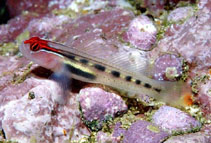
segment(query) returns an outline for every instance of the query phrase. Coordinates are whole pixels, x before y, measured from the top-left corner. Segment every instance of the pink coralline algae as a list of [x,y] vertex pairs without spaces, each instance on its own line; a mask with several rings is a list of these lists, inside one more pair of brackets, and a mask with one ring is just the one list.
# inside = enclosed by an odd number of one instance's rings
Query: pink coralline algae
[[106,120],[109,117],[114,117],[122,112],[123,112],[127,111],[127,107],[123,100],[122,101],[121,97],[113,93],[110,93],[105,91],[100,88],[86,88],[81,90],[80,89],[79,97],[79,101],[81,109],[84,119],[90,122],[98,120],[99,122],[98,128],[102,127],[101,126],[102,121]]
[[[171,52],[180,54],[183,58],[191,64],[195,65],[197,69],[208,69],[211,65],[211,52],[210,48],[211,46],[210,41],[209,43],[211,37],[210,26],[209,26],[211,21],[210,16],[210,8],[209,8],[204,7],[204,8],[199,10],[195,15],[197,15],[191,17],[182,24],[180,25],[177,24],[177,30],[173,30],[174,32],[164,38],[158,43],[158,47],[153,50],[159,49],[159,51],[166,52]],[[171,26],[169,29],[176,28],[172,26]],[[167,30],[170,31],[172,30]]]
[[197,98],[199,102],[203,112],[206,113],[205,116],[207,119],[211,120],[211,78],[209,78],[208,81],[207,81],[204,83],[200,83],[199,88],[200,86],[199,91],[199,95],[201,95],[197,97]]
[[15,40],[15,39],[20,33],[24,31],[24,30],[27,26],[27,25],[32,18],[33,16],[26,15],[24,16],[20,15],[22,16],[18,16],[8,21],[8,23],[3,25],[0,25],[0,43],[6,42],[10,42]]
[[181,20],[185,20],[185,18],[187,18],[193,15],[194,13],[194,11],[192,7],[181,7],[179,8],[174,9],[176,10],[171,11],[169,15],[168,16],[168,21],[177,22],[179,22]]
[[126,133],[126,129],[125,129],[121,127],[121,123],[119,122],[118,121],[115,125],[114,130],[112,134],[112,136],[117,137],[124,136]]
[[200,122],[195,119],[186,113],[181,111],[181,110],[171,107],[167,106],[163,106],[156,112],[155,113],[152,118],[154,123],[160,127],[164,130],[170,133],[175,132],[181,131],[185,132],[190,131],[194,128],[200,128],[201,126]]
[[168,137],[168,133],[165,132],[160,129],[156,126],[146,121],[145,121],[139,120],[141,121],[137,121],[131,125],[129,129],[126,132],[123,141],[123,143],[159,143],[161,142]]
[[132,20],[126,33],[124,36],[125,40],[129,41],[131,44],[139,49],[144,50],[149,50],[153,47],[150,47],[155,43],[156,39],[156,35],[157,31],[155,26],[154,26],[152,22],[147,16],[141,15]]
[[189,1],[189,3],[194,3],[197,1],[195,0],[167,0],[169,1],[165,0],[142,0],[141,2],[141,6],[145,8],[149,9],[151,15],[152,14],[154,16],[160,16],[165,8],[173,7],[177,5],[180,1]]
[[165,54],[156,59],[155,64],[154,62],[153,76],[155,79],[160,80],[174,80],[178,77],[181,76],[182,72],[182,59],[175,55],[171,54]]
[[[11,0],[7,0],[8,10],[9,8],[10,14],[13,17],[19,15],[24,11],[22,10],[38,13],[43,14],[49,12],[49,9],[47,8],[50,1],[53,1],[51,0],[35,0],[37,1],[29,0],[19,0],[15,1]],[[42,6],[39,5],[43,4],[42,5]]]
[[[6,138],[15,141],[26,143],[30,142],[31,140],[35,140],[41,143],[48,142],[53,142],[58,143],[70,139],[69,135],[70,131],[72,133],[71,138],[73,140],[77,140],[83,137],[83,135],[89,135],[89,131],[87,129],[83,124],[80,119],[80,114],[75,97],[76,96],[71,96],[67,97],[65,104],[57,104],[61,101],[59,100],[64,98],[62,95],[61,89],[55,82],[48,80],[40,80],[32,78],[28,78],[25,82],[27,82],[26,86],[33,84],[34,87],[27,92],[17,99],[13,100],[2,106],[0,106],[0,120],[1,118],[0,128],[3,128],[4,133]],[[8,96],[13,96],[11,95],[5,95]],[[73,125],[75,127],[72,129]],[[66,133],[65,135],[64,130]]]
[[101,131],[97,133],[97,142],[100,143],[105,143],[109,142],[114,143],[120,143],[121,142],[121,138],[120,137],[118,138],[112,136],[112,135],[105,133]]
[[[63,30],[61,35],[59,35],[58,40],[61,41],[64,39],[70,43],[71,43],[70,46],[75,46],[76,42],[77,43],[81,45],[84,44],[88,44],[84,42],[87,42],[92,43],[91,39],[87,36],[89,36],[89,34],[97,32],[101,34],[99,35],[104,41],[112,39],[117,39],[122,32],[124,28],[128,26],[131,20],[134,16],[132,12],[130,11],[118,8],[115,8],[110,11],[99,12],[98,14],[92,15],[94,14],[89,14],[85,16],[80,17],[74,21],[72,22],[66,23],[64,26],[64,30]],[[95,40],[96,39],[92,39],[94,42]]]
[[[62,32],[61,28],[63,25],[63,23],[66,23],[71,21],[71,20],[68,16],[60,15],[62,16],[49,15],[51,16],[47,16],[40,18],[35,18],[31,20],[26,28],[30,33],[31,36],[45,37],[52,38],[53,36],[57,36],[56,37]],[[57,21],[56,23],[54,22]]]
[[[158,46],[150,52],[149,57],[154,59],[159,57],[163,53],[173,53],[181,57],[188,63],[190,71],[189,75],[191,78],[190,80],[196,78],[196,75],[202,76],[205,74],[207,74],[210,69],[211,65],[211,45],[210,41],[211,37],[210,25],[211,21],[210,16],[211,9],[210,4],[211,6],[211,1],[204,0],[200,0],[198,6],[198,11],[194,12],[194,15],[186,19],[182,24],[176,23],[170,26],[167,30],[163,39],[158,42]],[[202,108],[205,107],[206,112],[204,112],[207,117],[206,113],[210,113],[210,103],[206,102],[210,100],[210,96],[208,96],[208,93],[198,92],[198,97],[195,102],[199,102]],[[203,86],[198,86],[200,91]]]
[[170,138],[166,141],[163,143],[209,143],[211,142],[211,138],[209,134],[205,133],[191,133],[191,134],[176,136],[174,136]]
[[[161,40],[156,41],[157,30],[152,20],[146,15],[151,13],[157,21],[159,12],[165,12],[166,6],[174,9],[176,4],[181,0],[158,1],[152,0],[143,0],[141,7],[146,8],[146,13],[137,16],[130,9],[126,9],[122,6],[118,6],[118,1],[125,2],[125,0],[114,0],[110,1],[100,0],[88,3],[84,0],[39,0],[35,1],[31,0],[7,0],[8,9],[12,18],[8,23],[0,26],[0,43],[11,42],[18,41],[19,34],[29,33],[29,36],[36,36],[68,45],[73,48],[79,49],[94,56],[107,59],[111,56],[122,52],[124,56],[128,56],[131,51],[136,50],[130,47],[135,47],[142,50],[147,50],[144,55],[154,62],[155,67],[149,72],[153,72],[152,77],[159,80],[174,80],[174,78],[181,75],[182,69],[182,60],[187,61],[190,66],[190,80],[195,78],[196,74],[208,73],[211,66],[210,33],[210,13],[211,5],[209,0],[199,0],[198,8],[187,7],[177,8],[170,13],[167,20],[175,23],[170,26]],[[117,115],[128,110],[126,104],[122,98],[116,94],[108,92],[96,87],[82,88],[81,84],[86,84],[79,81],[79,85],[72,84],[72,91],[69,92],[69,96],[64,97],[59,86],[53,81],[47,80],[48,76],[40,76],[35,73],[35,68],[39,65],[33,64],[28,65],[29,61],[22,57],[16,56],[14,57],[0,57],[0,141],[17,141],[22,143],[35,142],[53,142],[57,143],[62,142],[79,142],[85,138],[92,138],[92,134],[91,130],[100,130],[106,121],[117,117],[123,119]],[[99,131],[96,135],[95,139],[99,142],[128,143],[143,143],[141,142],[154,143],[163,142],[169,135],[175,131],[183,132],[190,131],[194,128],[199,129],[201,125],[199,122],[187,114],[175,108],[164,106],[159,109],[153,116],[152,120],[155,124],[145,121],[138,121],[134,123],[127,129],[122,128],[120,123],[116,124],[112,133]],[[199,84],[199,94],[196,99],[208,120],[210,116],[210,82],[206,80],[206,84]],[[170,142],[181,140],[196,140],[189,136],[195,136],[197,140],[202,138],[206,141],[201,133],[192,133],[184,138],[169,139]],[[48,70],[42,74],[49,74]],[[36,70],[41,71],[39,66]],[[190,3],[196,0],[189,0]],[[143,65],[143,62],[136,62]],[[181,15],[181,11],[186,12]],[[177,21],[181,19],[183,23]]]

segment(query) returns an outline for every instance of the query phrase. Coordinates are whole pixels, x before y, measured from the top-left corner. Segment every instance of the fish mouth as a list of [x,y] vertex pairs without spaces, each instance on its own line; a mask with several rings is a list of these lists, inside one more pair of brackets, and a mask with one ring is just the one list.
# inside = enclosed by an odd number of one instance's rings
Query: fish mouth
[[24,43],[23,41],[19,47],[19,50],[23,55],[24,56],[29,59],[31,59],[30,56],[31,55],[30,44],[24,44]]

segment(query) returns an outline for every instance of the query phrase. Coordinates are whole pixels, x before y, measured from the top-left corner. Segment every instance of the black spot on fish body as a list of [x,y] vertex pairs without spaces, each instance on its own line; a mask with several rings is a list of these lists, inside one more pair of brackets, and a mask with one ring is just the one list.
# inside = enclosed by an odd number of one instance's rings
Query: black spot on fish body
[[141,81],[140,80],[136,80],[135,83],[137,84],[141,84]]
[[131,81],[132,77],[130,76],[126,76],[125,79],[127,81]]
[[144,87],[149,88],[153,87],[149,84],[147,83],[146,83],[145,82]]
[[161,92],[161,89],[156,88],[152,88],[159,93]]
[[115,77],[120,77],[120,72],[116,71],[111,71],[111,74]]
[[106,67],[103,66],[98,64],[95,64],[94,66],[97,70],[101,71],[105,71]]
[[89,79],[93,80],[97,77],[95,75],[84,71],[73,66],[69,64],[65,64],[65,66],[71,73],[76,75],[79,76]]
[[80,62],[84,64],[87,64],[89,61],[85,59],[80,59]]
[[66,57],[72,60],[75,60],[75,56],[71,55],[65,55]]

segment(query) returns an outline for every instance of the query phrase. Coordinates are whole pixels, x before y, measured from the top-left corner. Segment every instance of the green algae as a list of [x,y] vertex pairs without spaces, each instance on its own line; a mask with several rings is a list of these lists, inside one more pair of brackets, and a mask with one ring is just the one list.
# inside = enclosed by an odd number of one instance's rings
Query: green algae
[[30,62],[26,67],[26,68],[22,74],[20,75],[15,74],[14,72],[13,77],[12,83],[15,84],[19,84],[25,81],[26,77],[30,74],[31,70],[31,65],[32,67],[33,62]]
[[199,132],[201,128],[201,126],[197,126],[199,127],[193,127],[193,128],[189,130],[184,130],[186,131],[182,130],[178,131],[173,131],[171,132],[171,136],[175,136],[182,135],[186,134],[191,133]]
[[5,56],[12,56],[18,54],[19,50],[19,48],[18,48],[24,39],[28,38],[29,36],[29,31],[26,31],[22,33],[18,36],[17,36],[15,41],[17,42],[0,43],[0,55]]
[[194,79],[192,80],[191,85],[192,92],[196,94],[199,92],[198,86],[200,83],[204,83],[205,85],[206,81],[208,81],[210,78],[210,76],[206,74],[204,75],[199,75],[201,76],[197,75],[196,75]]
[[96,143],[97,141],[96,140],[97,132],[92,132],[90,136],[85,136],[81,138],[78,140],[65,140],[64,143]]
[[0,143],[19,143],[15,141],[3,140],[4,141],[0,141]]
[[31,136],[30,139],[30,143],[37,143],[37,140],[35,136]]
[[160,129],[156,126],[152,125],[148,125],[147,128],[149,130],[155,133],[159,133],[160,131]]
[[74,19],[82,15],[88,14],[89,12],[89,10],[86,10],[82,7],[87,6],[91,5],[90,0],[85,0],[83,1],[75,1],[68,7],[64,9],[54,9],[52,12],[53,14],[58,15],[64,15]]
[[107,115],[103,121],[95,120],[89,121],[87,120],[83,120],[83,121],[90,130],[91,128],[91,130],[96,132],[102,129],[107,132],[110,132],[110,128],[109,125],[112,124],[113,119],[111,115]]
[[52,13],[58,16],[59,15],[63,15],[67,16],[71,18],[76,18],[77,17],[77,13],[76,12],[72,10],[67,8],[68,9],[60,9],[56,10],[56,9],[52,11]]
[[19,50],[17,45],[15,43],[11,42],[7,43],[0,44],[0,55],[5,56],[9,56],[16,55],[17,54]]
[[211,120],[206,120],[205,116],[204,118],[204,113],[203,113],[198,105],[192,105],[194,106],[186,107],[186,111],[193,117],[201,123],[202,125],[208,123],[209,125],[210,121]]
[[121,122],[121,127],[125,129],[128,129],[132,124],[133,123],[138,120],[140,120],[140,118],[136,116],[129,110],[128,112],[121,117],[118,117],[114,119],[114,123]]
[[16,42],[18,46],[20,46],[22,42],[26,39],[29,39],[30,35],[30,32],[27,30],[26,30],[20,34],[16,37]]
[[182,61],[182,74],[180,78],[180,80],[184,81],[184,82],[188,79],[189,73],[189,69],[190,69],[188,64],[186,60],[185,62],[184,58]]

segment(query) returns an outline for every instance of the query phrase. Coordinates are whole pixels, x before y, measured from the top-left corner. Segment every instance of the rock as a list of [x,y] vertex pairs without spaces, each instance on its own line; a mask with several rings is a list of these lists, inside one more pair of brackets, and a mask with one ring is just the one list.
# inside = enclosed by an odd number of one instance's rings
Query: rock
[[[52,15],[45,15],[47,16],[32,19],[29,23],[25,30],[29,31],[30,32],[30,36],[46,37],[46,35],[49,38],[57,37],[61,32],[65,30],[66,29],[61,28],[65,22],[66,23],[73,21],[67,16],[63,15],[58,16]],[[56,23],[54,22],[57,21]],[[47,32],[47,35],[46,34]]]
[[20,15],[22,16],[18,16],[8,21],[7,24],[1,25],[0,26],[0,43],[9,42],[13,42],[18,35],[24,31],[24,30],[27,26],[29,22],[34,16],[32,15]]
[[147,16],[141,15],[132,20],[127,31],[125,36],[125,40],[130,42],[131,44],[139,49],[144,50],[150,50],[152,45],[155,43],[156,39],[156,35],[157,31],[156,28],[153,23]]
[[[197,16],[193,16],[188,19],[182,24],[181,25],[175,24],[177,29],[178,30],[174,30],[175,26],[170,26],[168,31],[167,29],[167,31],[166,35],[163,39],[159,41],[158,46],[159,47],[154,48],[152,52],[150,53],[151,57],[158,57],[157,55],[164,52],[171,53],[179,54],[195,68],[200,69],[208,69],[211,65],[211,56],[210,58],[211,53],[210,46],[211,48],[210,42],[209,42],[211,38],[211,33],[208,26],[211,21],[210,16],[210,10],[209,10],[205,8],[200,10],[195,14]],[[172,33],[171,31],[172,28]],[[169,35],[167,34],[170,33]]]
[[150,12],[150,14],[154,16],[155,17],[159,17],[163,13],[165,9],[172,8],[173,8],[181,1],[189,1],[189,3],[196,3],[196,0],[167,0],[169,1],[161,0],[157,1],[153,0],[145,0],[141,1],[137,1],[133,3],[137,3],[138,4],[134,6],[137,6],[138,10],[145,8]]
[[78,105],[75,94],[70,93],[70,94],[67,98],[67,103],[64,105],[61,104],[57,105],[56,106],[53,111],[54,112],[54,116],[52,118],[53,133],[52,137],[53,137],[55,143],[67,142],[71,140],[72,141],[78,142],[84,138],[90,135],[90,132],[83,122],[82,123],[80,112],[78,106]]
[[165,143],[209,143],[211,141],[211,137],[210,136],[203,133],[193,133],[184,135],[170,137],[167,141],[163,142]]
[[[22,84],[26,87],[19,86],[20,89],[27,88],[31,89],[29,91],[19,90],[26,93],[21,95],[17,98],[0,107],[0,111],[1,127],[4,131],[6,138],[7,139],[20,142],[27,143],[33,140],[39,142],[63,142],[70,139],[77,140],[84,137],[84,135],[89,135],[89,131],[87,129],[83,124],[80,119],[80,114],[77,103],[75,97],[72,93],[71,96],[64,97],[60,87],[55,82],[48,80],[40,80],[33,78],[29,78]],[[9,91],[6,96],[12,95],[12,90]],[[64,100],[65,100],[64,104],[57,104]],[[18,90],[16,89],[13,87],[14,90]],[[29,85],[33,85],[32,87]]]
[[205,117],[209,120],[211,120],[211,89],[210,91],[211,87],[211,78],[210,78],[204,83],[200,83],[199,87],[199,91],[197,99],[198,100],[200,104],[199,104],[202,110],[205,114]]
[[186,113],[181,111],[182,110],[177,109],[173,107],[166,106],[162,106],[158,111],[156,111],[152,118],[153,123],[160,127],[164,130],[170,133],[181,132],[187,132],[192,130],[195,128],[200,128],[201,126],[200,122],[196,120],[192,117]]
[[[132,12],[130,11],[118,8],[115,8],[110,11],[106,11],[100,12],[96,14],[88,14],[85,16],[80,17],[75,20],[75,21],[67,23],[63,26],[63,32],[58,38],[59,41],[65,41],[67,45],[74,47],[77,47],[76,44],[80,46],[86,45],[87,47],[87,42],[89,42],[88,45],[89,43],[88,47],[92,42],[99,42],[99,39],[104,42],[114,39],[118,39],[120,34],[123,33],[124,29],[128,26],[131,20],[134,16]],[[92,39],[88,37],[87,36],[95,34],[96,33],[100,33],[97,39]]]
[[50,90],[42,86],[38,86],[34,88],[29,92],[35,96],[33,99],[29,99],[29,93],[24,96],[18,100],[14,100],[10,102],[3,107],[5,109],[4,114],[4,116],[2,120],[2,127],[4,131],[6,138],[10,140],[21,142],[30,142],[30,136],[31,138],[35,137],[38,142],[42,142],[47,141],[51,142],[53,141],[51,136],[48,135],[52,134],[52,127],[50,126],[45,126],[51,123],[51,112],[53,109],[53,103],[51,99],[51,95]]
[[[156,59],[160,57],[164,53],[169,53],[177,55],[181,55],[179,56],[186,61],[189,66],[190,73],[188,79],[189,83],[198,76],[203,76],[208,73],[211,66],[211,52],[210,48],[211,46],[210,42],[211,37],[211,33],[209,29],[209,23],[211,23],[210,14],[210,6],[211,2],[206,0],[200,0],[198,6],[198,11],[194,13],[194,15],[186,19],[183,24],[174,24],[168,27],[168,29],[165,34],[164,38],[158,42],[158,46],[153,49],[149,54],[149,58]],[[210,104],[207,102],[210,100],[206,92],[206,94],[199,92],[198,98],[196,98],[195,102],[198,102],[205,107],[205,117],[209,116],[209,112]]]
[[163,55],[156,59],[156,60],[154,64],[153,71],[154,69],[153,73],[154,71],[153,77],[158,80],[174,80],[178,77],[181,76],[182,72],[182,59],[175,55],[171,54],[165,54]]
[[33,12],[41,14],[45,14],[45,13],[49,12],[49,10],[48,6],[50,1],[53,1],[51,0],[40,0],[36,1],[30,0],[26,1],[28,0],[18,0],[15,2],[11,0],[8,0],[7,3],[7,4],[10,14],[12,17],[20,15],[24,10],[26,11]]
[[146,121],[139,120],[131,125],[129,129],[126,132],[123,141],[123,143],[161,143],[164,139],[168,137],[168,133],[165,132],[161,130],[156,126]]
[[117,138],[110,135],[101,131],[97,133],[97,142],[100,143],[108,143],[106,142],[111,143],[120,143],[121,142],[120,138]]
[[171,11],[168,17],[168,21],[174,22],[178,22],[182,20],[184,20],[189,17],[193,15],[194,13],[193,8],[191,7],[180,7],[178,8],[174,9],[176,10]]
[[124,136],[126,134],[126,130],[125,129],[121,127],[121,123],[119,122],[115,124],[114,130],[112,134],[113,137],[117,137]]
[[96,122],[96,124],[94,127],[88,126],[92,128],[90,129],[96,130],[100,129],[102,125],[102,122],[108,120],[109,118],[113,118],[118,114],[125,112],[127,109],[127,107],[125,103],[121,98],[121,97],[113,93],[110,93],[105,91],[100,88],[86,88],[81,90],[80,91],[78,97],[79,98],[79,102],[84,119],[89,122]]

